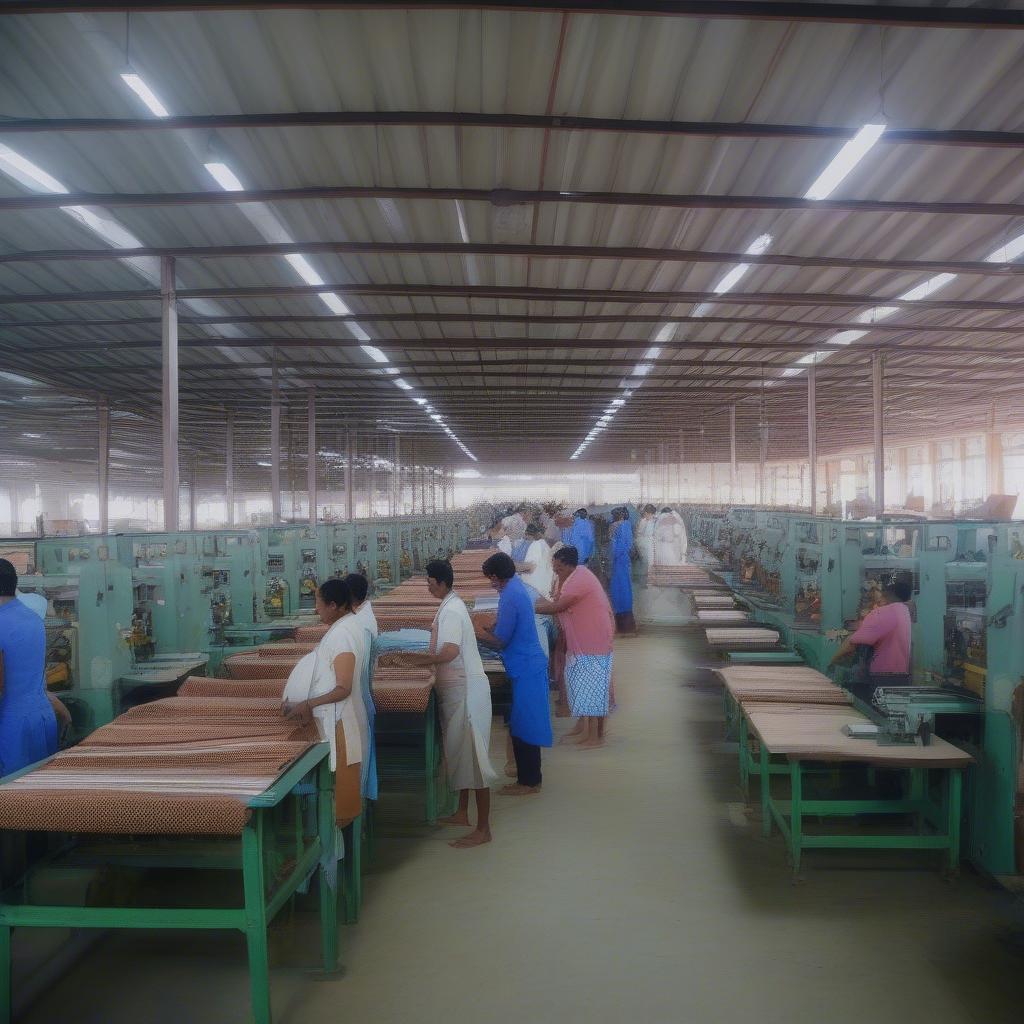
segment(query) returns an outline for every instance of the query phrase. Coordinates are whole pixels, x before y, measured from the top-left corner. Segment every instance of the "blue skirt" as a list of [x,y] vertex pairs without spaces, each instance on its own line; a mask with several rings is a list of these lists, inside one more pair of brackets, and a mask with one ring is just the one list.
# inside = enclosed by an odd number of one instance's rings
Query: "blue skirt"
[[611,579],[609,587],[609,595],[613,611],[617,614],[631,612],[633,607],[633,597],[630,561],[628,555],[617,559],[613,562]]
[[54,711],[48,702],[34,710],[5,711],[0,717],[0,776],[5,776],[44,759],[57,752],[59,741],[58,730]]
[[510,719],[510,734],[528,744],[546,747],[553,746],[553,737],[550,713],[547,658],[517,660],[515,666],[505,666],[512,683],[512,707]]

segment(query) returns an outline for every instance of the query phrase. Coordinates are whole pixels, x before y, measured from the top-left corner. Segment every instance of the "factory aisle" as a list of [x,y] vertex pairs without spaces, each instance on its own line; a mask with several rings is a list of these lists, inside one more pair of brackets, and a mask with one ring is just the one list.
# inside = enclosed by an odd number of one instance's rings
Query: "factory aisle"
[[[779,839],[764,840],[737,800],[733,754],[721,744],[721,697],[697,664],[704,655],[694,630],[649,631],[616,647],[619,704],[607,749],[589,752],[558,747],[547,756],[543,795],[515,801],[496,797],[495,843],[474,851],[451,851],[448,830],[384,840],[367,880],[362,922],[343,933],[344,973],[327,981],[299,967],[317,961],[316,931],[305,918],[282,924],[274,942],[279,964],[272,981],[277,1024],[360,1021],[382,1024],[613,1022],[706,1024],[861,1023],[1006,1024],[1020,1019],[1019,980],[1024,955],[1010,943],[1012,901],[968,874],[950,885],[919,858],[867,860],[847,854],[808,856],[806,882],[793,886]],[[232,935],[120,935],[106,939],[42,998],[25,1019],[31,1024],[60,1020],[129,1024],[180,1021],[232,1024],[247,1021],[247,987],[242,941]]]

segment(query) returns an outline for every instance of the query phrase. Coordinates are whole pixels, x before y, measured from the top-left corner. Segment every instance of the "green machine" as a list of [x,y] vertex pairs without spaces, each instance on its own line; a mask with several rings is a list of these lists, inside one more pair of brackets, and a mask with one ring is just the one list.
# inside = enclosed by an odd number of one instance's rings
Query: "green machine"
[[351,522],[342,524],[323,524],[318,529],[320,544],[320,562],[323,572],[323,578],[342,578],[356,571],[355,542],[355,527]]
[[134,634],[131,569],[110,556],[112,537],[42,540],[37,543],[37,573],[20,577],[19,587],[23,592],[39,594],[47,599],[46,632],[46,685],[67,703],[77,733],[83,735],[112,720],[117,710],[119,682],[132,671],[135,661],[131,640]]
[[[971,860],[995,877],[1024,873],[1024,832],[1015,827],[1021,820],[1016,817],[1024,797],[1017,791],[1021,768],[1021,725],[1024,714],[1024,523],[981,526],[983,539],[992,538],[988,569],[988,590],[984,613],[985,644],[983,652],[976,647],[966,653],[975,660],[983,653],[986,668],[982,683],[983,705],[983,732],[972,791],[973,819],[969,834]],[[953,655],[960,656],[961,648],[956,646]]]
[[414,550],[414,534],[420,531],[411,518],[404,518],[397,521],[398,559],[398,578],[400,582],[413,576],[415,559]]
[[304,611],[311,614],[315,606],[316,590],[322,575],[319,563],[320,545],[317,528],[309,526],[278,526],[265,529],[265,567],[266,589],[264,608],[268,618],[280,618],[294,616]]

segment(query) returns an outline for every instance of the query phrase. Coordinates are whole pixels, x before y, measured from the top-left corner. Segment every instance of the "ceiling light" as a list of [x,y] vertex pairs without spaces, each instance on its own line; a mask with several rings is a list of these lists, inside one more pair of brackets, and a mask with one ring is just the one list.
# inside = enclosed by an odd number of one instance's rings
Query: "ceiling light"
[[21,435],[25,438],[32,439],[40,439],[42,436],[42,434],[26,432]]
[[390,366],[386,366],[383,371],[385,375],[392,376],[397,376],[400,372],[397,367]]
[[321,277],[309,263],[303,255],[295,253],[285,254],[285,259],[306,283],[315,286],[321,286],[325,283]]
[[225,191],[244,191],[244,186],[235,174],[225,163],[218,161],[204,163],[205,168],[208,172]]
[[365,354],[378,363],[386,363],[389,361],[387,356],[377,347],[369,345],[362,345],[361,347]]
[[625,404],[625,398],[616,398],[611,400],[611,405],[614,406],[619,407]]
[[137,73],[131,72],[121,73],[121,79],[142,101],[151,112],[158,117],[164,118],[169,116],[169,112],[160,101],[144,80]]
[[427,404],[427,399],[420,397],[413,397],[413,401],[422,406]]
[[68,193],[69,189],[56,179],[6,145],[0,144],[0,169],[19,183],[35,191],[43,190],[48,192],[61,194]]
[[272,467],[272,463],[265,461],[257,461],[257,466],[268,468]]
[[443,417],[437,413],[431,413],[430,418],[436,422],[440,422],[443,421]]
[[877,142],[885,130],[886,124],[866,124],[843,146],[807,191],[804,198],[814,200],[822,200],[828,197],[851,172]]
[[399,378],[394,381],[395,385],[399,388],[405,391],[409,391],[413,390],[413,386],[408,383],[403,379]]

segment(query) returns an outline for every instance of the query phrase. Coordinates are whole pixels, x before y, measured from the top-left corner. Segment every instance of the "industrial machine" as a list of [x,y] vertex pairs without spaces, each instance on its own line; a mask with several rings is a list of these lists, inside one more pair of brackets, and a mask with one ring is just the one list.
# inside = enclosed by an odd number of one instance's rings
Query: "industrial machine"
[[317,586],[322,576],[319,564],[319,541],[317,529],[310,526],[267,527],[265,545],[265,569],[266,583],[264,610],[268,618],[281,618],[295,615],[303,611],[311,612],[315,608]]

